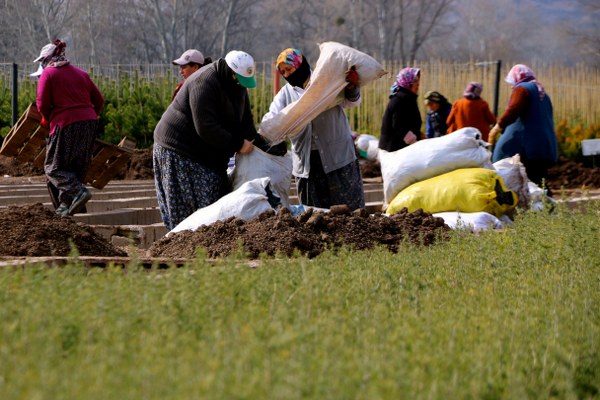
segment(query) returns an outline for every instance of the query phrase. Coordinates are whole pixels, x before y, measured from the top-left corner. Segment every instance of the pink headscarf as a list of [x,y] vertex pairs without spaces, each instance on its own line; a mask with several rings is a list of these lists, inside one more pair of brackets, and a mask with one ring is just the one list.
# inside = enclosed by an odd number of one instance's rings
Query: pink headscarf
[[542,84],[536,80],[532,69],[526,65],[522,64],[515,64],[511,69],[504,80],[513,87],[520,83],[525,82],[531,82],[535,83],[538,89],[539,93],[539,98],[542,99],[545,97],[545,92],[544,88]]
[[410,86],[419,80],[420,76],[420,69],[416,68],[407,67],[400,70],[397,76],[396,80],[390,89],[390,95],[395,94],[399,89],[401,87],[408,89],[410,89]]
[[463,96],[469,99],[476,99],[480,98],[482,91],[483,87],[481,83],[477,82],[470,82],[465,89]]

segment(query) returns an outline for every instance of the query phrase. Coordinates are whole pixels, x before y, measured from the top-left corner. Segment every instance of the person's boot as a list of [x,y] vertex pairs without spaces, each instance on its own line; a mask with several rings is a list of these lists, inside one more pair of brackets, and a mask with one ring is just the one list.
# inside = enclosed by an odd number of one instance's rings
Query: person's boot
[[73,215],[83,210],[86,203],[92,198],[92,193],[86,188],[82,186],[80,190],[73,200],[68,210],[68,215]]
[[69,206],[68,205],[64,203],[60,203],[56,209],[55,208],[55,213],[60,216],[63,217],[68,216],[69,208]]

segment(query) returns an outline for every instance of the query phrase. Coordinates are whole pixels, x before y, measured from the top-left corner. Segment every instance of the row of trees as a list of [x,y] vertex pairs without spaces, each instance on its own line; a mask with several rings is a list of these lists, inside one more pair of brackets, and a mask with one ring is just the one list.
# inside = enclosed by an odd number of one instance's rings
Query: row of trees
[[595,21],[600,11],[598,0],[576,0],[572,2],[583,17],[560,22],[543,10],[564,3],[559,0],[538,1],[529,0],[306,0],[287,2],[267,0],[6,0],[0,3],[0,62],[30,62],[44,44],[57,37],[67,41],[71,58],[80,63],[107,64],[163,63],[172,60],[187,48],[196,48],[215,58],[234,48],[247,50],[258,60],[272,59],[283,47],[293,46],[301,48],[314,59],[318,51],[316,43],[329,40],[340,41],[383,59],[395,59],[407,64],[421,58],[470,59],[528,59],[532,57],[554,61],[560,60],[597,62],[600,58],[600,33]]

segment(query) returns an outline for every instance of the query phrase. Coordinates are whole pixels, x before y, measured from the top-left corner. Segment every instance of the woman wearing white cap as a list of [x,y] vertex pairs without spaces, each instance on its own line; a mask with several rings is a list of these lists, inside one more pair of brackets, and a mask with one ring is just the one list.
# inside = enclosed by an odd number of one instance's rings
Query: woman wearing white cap
[[231,51],[225,57],[201,68],[199,72],[190,76],[161,118],[155,129],[153,158],[155,181],[160,212],[165,226],[170,230],[198,209],[212,204],[229,191],[229,184],[226,172],[230,157],[235,153],[246,154],[251,152],[254,146],[251,142],[257,135],[251,111],[247,89],[256,87],[254,59],[243,51]]
[[92,197],[91,192],[83,185],[87,170],[91,162],[98,124],[98,119],[104,104],[104,98],[86,72],[70,64],[65,55],[65,43],[58,39],[43,47],[38,58],[33,62],[40,62],[43,69],[38,83],[36,105],[43,118],[42,124],[49,128],[50,135],[46,147],[46,155],[44,169],[51,191],[58,190],[56,213],[62,216],[72,215],[83,210],[87,201]]
[[173,100],[179,91],[186,79],[192,74],[198,70],[203,66],[212,63],[212,59],[209,57],[204,57],[202,53],[195,49],[188,49],[177,59],[172,61],[173,65],[179,65],[179,72],[183,79],[181,83],[176,87],[172,96]]

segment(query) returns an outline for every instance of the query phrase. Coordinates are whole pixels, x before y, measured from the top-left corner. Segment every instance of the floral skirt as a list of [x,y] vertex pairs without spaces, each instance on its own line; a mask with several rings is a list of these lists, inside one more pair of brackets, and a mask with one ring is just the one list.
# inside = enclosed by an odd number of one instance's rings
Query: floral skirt
[[69,205],[82,187],[88,170],[92,160],[98,122],[97,120],[86,120],[73,123],[63,128],[57,128],[53,134],[47,139],[44,169],[48,182],[53,194],[58,193],[57,198],[52,198],[53,202],[62,203]]
[[186,218],[197,210],[213,203],[229,192],[229,184],[225,170],[220,173],[154,143],[153,154],[153,167],[159,208],[164,225],[170,230],[175,227]]

